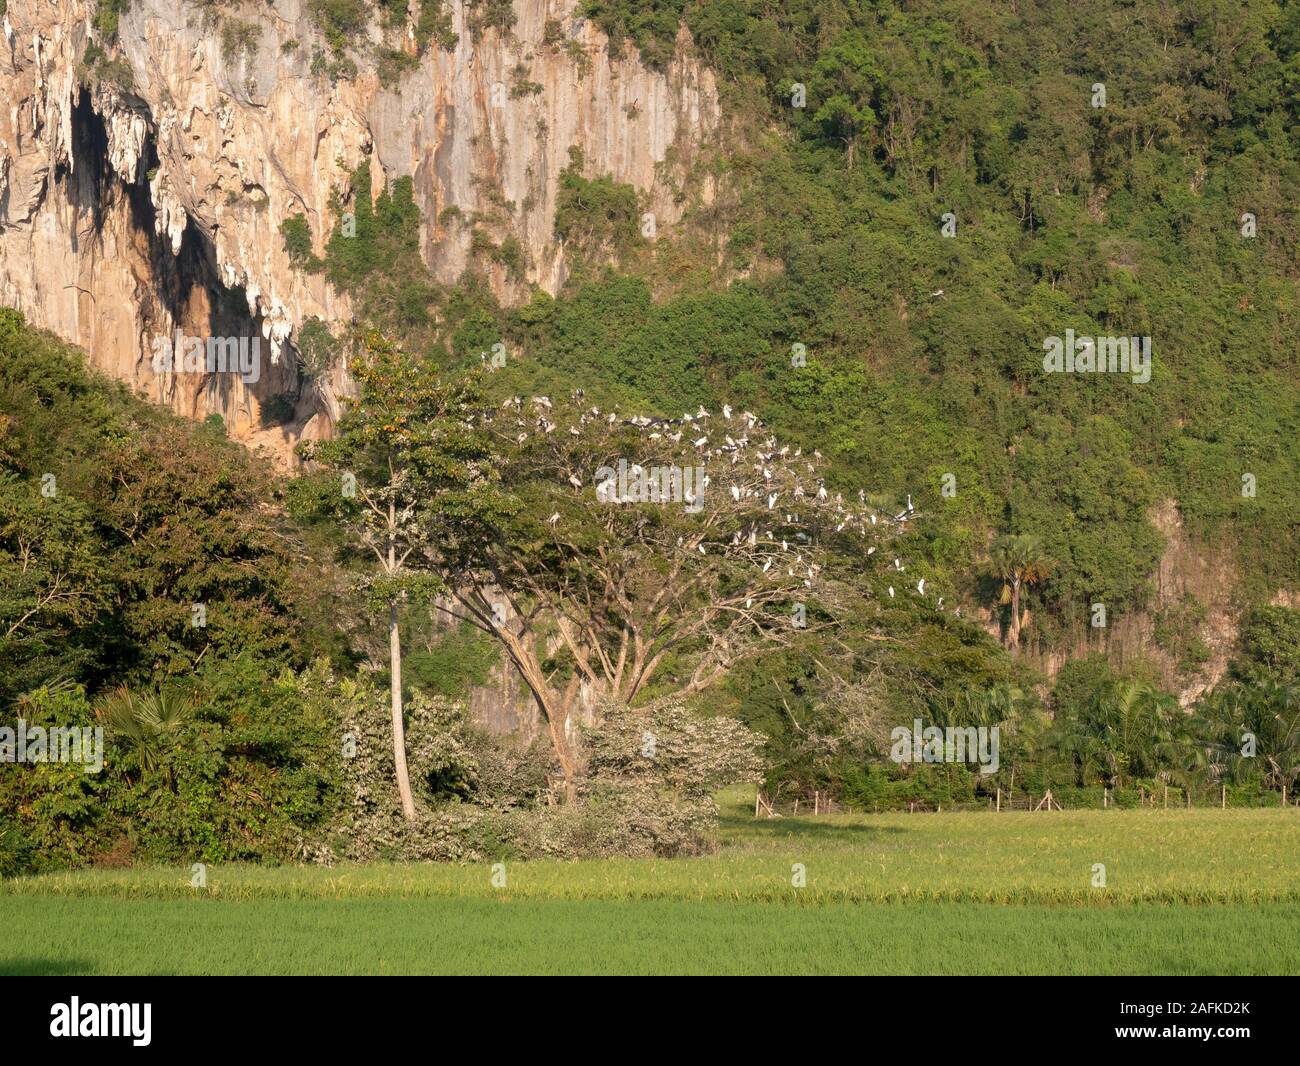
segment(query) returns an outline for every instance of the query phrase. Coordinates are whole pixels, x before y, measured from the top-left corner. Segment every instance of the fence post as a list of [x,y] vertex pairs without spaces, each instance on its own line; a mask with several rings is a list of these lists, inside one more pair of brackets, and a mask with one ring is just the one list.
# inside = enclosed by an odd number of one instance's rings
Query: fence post
[[1103,792],[1103,809],[1108,809],[1108,799],[1109,795],[1108,788],[1104,787]]
[[1226,785],[1221,785],[1221,809],[1226,809]]
[[1168,807],[1168,786],[1166,785],[1163,792],[1164,808],[1167,809]]
[[997,790],[996,799],[996,804],[995,811],[1000,813],[1001,801],[1001,791],[1000,786]]
[[754,815],[755,819],[759,818],[760,809],[761,791],[756,790],[755,808]]

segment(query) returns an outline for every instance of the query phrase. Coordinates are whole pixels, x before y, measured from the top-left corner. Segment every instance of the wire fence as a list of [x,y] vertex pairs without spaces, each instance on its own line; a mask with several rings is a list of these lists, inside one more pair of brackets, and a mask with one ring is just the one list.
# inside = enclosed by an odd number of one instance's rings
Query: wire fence
[[929,813],[981,811],[999,812],[1008,811],[1028,812],[1106,809],[1254,809],[1270,807],[1300,808],[1300,794],[1285,786],[1279,791],[1234,788],[1226,785],[1210,788],[1185,788],[1172,785],[1129,789],[1049,789],[1038,791],[996,789],[991,794],[948,801],[932,799],[894,799],[882,805],[845,804],[822,790],[794,797],[770,797],[760,791],[756,794],[754,818],[816,817],[841,814],[888,813]]

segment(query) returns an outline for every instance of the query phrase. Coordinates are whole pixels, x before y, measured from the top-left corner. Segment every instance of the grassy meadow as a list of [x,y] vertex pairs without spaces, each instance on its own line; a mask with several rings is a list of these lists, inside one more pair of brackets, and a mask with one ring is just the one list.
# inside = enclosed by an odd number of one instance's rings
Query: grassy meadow
[[[0,908],[8,933],[0,949],[0,973],[1019,973],[1300,974],[1300,814],[1293,810],[1157,810],[859,815],[755,821],[741,793],[726,796],[719,852],[696,859],[505,863],[505,887],[494,886],[492,864],[340,867],[210,866],[205,891],[191,888],[188,868],[95,869],[0,882]],[[1105,887],[1094,886],[1097,863],[1105,866]]]

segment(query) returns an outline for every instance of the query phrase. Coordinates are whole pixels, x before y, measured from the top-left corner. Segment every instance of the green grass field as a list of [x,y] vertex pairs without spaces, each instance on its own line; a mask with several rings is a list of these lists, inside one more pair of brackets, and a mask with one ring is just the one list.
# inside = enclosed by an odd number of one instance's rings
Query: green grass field
[[[1300,814],[1293,810],[1213,810],[866,815],[754,821],[735,794],[725,805],[720,852],[698,859],[507,863],[505,888],[493,887],[491,865],[304,868],[210,867],[206,892],[191,888],[189,869],[90,870],[0,883],[6,937],[0,945],[0,973],[1005,973],[1300,974]],[[1094,864],[1105,865],[1106,887],[1094,887]],[[794,866],[802,863],[806,886],[792,885]]]

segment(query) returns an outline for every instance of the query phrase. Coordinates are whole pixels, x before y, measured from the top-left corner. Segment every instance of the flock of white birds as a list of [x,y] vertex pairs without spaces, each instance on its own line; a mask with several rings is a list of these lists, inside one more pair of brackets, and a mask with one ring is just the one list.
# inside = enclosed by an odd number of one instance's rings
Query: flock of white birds
[[[738,411],[724,402],[717,417],[702,405],[676,419],[638,415],[622,417],[615,411],[603,412],[595,405],[576,410],[576,421],[567,428],[568,435],[582,436],[584,428],[621,425],[639,430],[648,442],[663,442],[695,449],[685,454],[704,464],[726,462],[719,477],[726,482],[733,504],[756,497],[774,512],[785,491],[800,507],[814,500],[834,513],[837,533],[855,527],[864,537],[870,527],[882,525],[897,532],[917,515],[910,492],[905,506],[895,513],[868,505],[865,490],[859,490],[856,508],[838,492],[831,495],[815,464],[823,458],[819,450],[804,458],[802,449],[779,445],[758,416],[748,410]],[[527,402],[518,394],[503,401],[500,411],[514,416],[515,442],[523,445],[533,433],[544,435],[558,431],[554,403],[545,395],[532,396]],[[754,548],[758,543],[758,527],[753,525],[745,538],[738,531],[733,535],[732,546]],[[566,480],[578,492],[586,483],[574,472]],[[620,501],[606,484],[603,499],[621,502],[639,502],[633,497]],[[919,579],[914,586],[915,595],[926,597],[926,578]],[[701,491],[712,483],[713,474],[705,474],[698,483]],[[646,469],[638,462],[628,469],[638,479]],[[806,485],[796,466],[801,460],[811,483]],[[899,557],[893,559],[892,568],[901,573],[907,569]],[[774,564],[769,554],[760,567],[765,574]],[[774,546],[777,540],[769,529],[764,538]],[[792,551],[788,540],[779,540],[783,552]],[[578,406],[583,402],[582,389],[573,394]],[[891,600],[898,592],[892,584],[886,587]],[[561,517],[557,511],[548,520],[555,526]],[[702,542],[697,546],[700,554],[708,554]],[[695,498],[688,493],[685,502],[695,504]],[[935,606],[943,611],[942,595]],[[866,550],[869,556],[877,550],[874,545]],[[820,568],[810,567],[809,579]],[[795,548],[797,565],[803,558]]]

